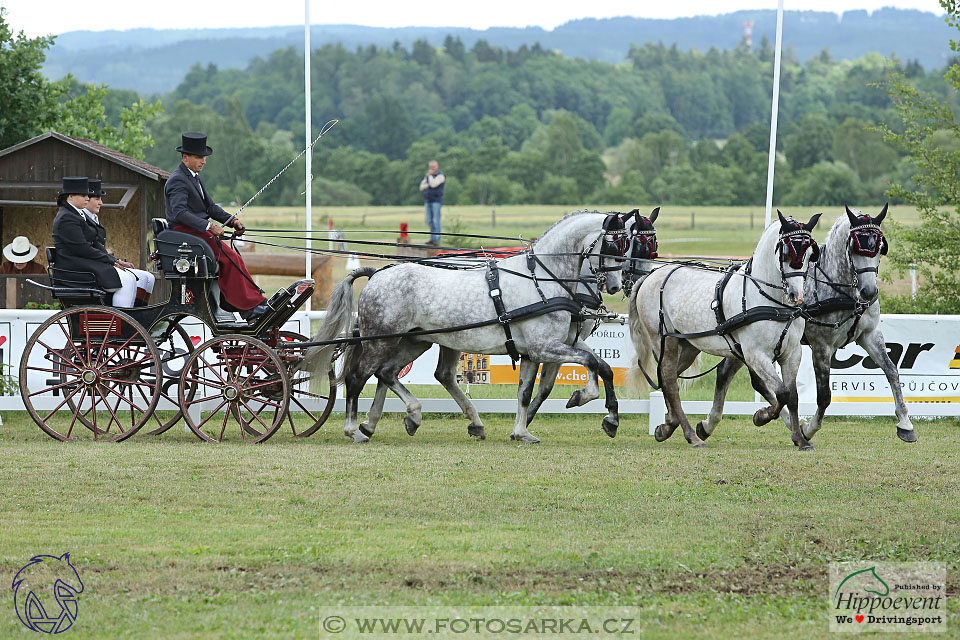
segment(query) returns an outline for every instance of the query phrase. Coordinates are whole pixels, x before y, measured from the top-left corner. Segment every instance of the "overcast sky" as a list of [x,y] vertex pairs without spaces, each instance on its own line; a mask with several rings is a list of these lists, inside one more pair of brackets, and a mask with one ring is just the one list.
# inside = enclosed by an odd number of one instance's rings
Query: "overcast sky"
[[[662,18],[728,13],[743,9],[777,9],[777,0],[674,0],[670,2],[643,0],[605,0],[601,2],[558,0],[550,3],[510,0],[455,0],[451,2],[412,2],[408,0],[350,0],[337,2],[310,0],[311,24],[351,24],[387,27],[414,26],[456,26],[482,29],[494,26],[540,26],[549,30],[570,20],[589,17],[600,18],[622,16]],[[0,5],[7,10],[6,19],[15,32],[22,30],[30,37],[70,31],[143,28],[228,28],[304,24],[304,0],[168,0],[150,3],[139,0],[89,0],[85,2],[58,0],[0,0]],[[811,10],[841,12],[853,9],[873,10],[886,6],[917,9],[939,14],[943,11],[935,0],[784,0],[785,10]]]

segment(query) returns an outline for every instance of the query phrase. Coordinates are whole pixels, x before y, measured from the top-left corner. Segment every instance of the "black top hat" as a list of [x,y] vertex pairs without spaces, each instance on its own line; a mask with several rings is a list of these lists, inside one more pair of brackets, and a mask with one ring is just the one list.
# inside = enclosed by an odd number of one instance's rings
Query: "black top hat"
[[101,197],[107,194],[101,188],[102,181],[99,179],[88,179],[89,190],[88,195],[91,197]]
[[75,194],[82,195],[89,195],[90,188],[88,178],[84,176],[79,177],[64,177],[62,180],[62,187],[59,195],[71,195]]
[[200,156],[207,156],[213,153],[212,148],[206,145],[207,136],[203,133],[197,132],[187,132],[182,134],[182,145],[176,148],[176,152]]

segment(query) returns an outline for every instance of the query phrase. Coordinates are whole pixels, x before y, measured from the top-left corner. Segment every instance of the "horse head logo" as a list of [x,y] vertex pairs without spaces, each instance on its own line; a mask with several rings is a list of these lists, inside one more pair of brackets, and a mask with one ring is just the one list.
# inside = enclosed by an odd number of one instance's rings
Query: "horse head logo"
[[853,584],[860,585],[859,589],[866,593],[872,593],[881,597],[885,597],[891,592],[886,582],[879,577],[876,572],[876,566],[854,572],[845,577],[838,587],[834,597],[836,598],[844,584],[854,578],[859,577]]
[[28,628],[34,631],[49,634],[61,633],[70,628],[76,619],[78,610],[77,595],[83,592],[84,586],[76,569],[70,561],[69,553],[65,553],[60,557],[45,555],[34,556],[29,563],[20,569],[15,576],[11,588],[15,591],[14,602],[18,618]]

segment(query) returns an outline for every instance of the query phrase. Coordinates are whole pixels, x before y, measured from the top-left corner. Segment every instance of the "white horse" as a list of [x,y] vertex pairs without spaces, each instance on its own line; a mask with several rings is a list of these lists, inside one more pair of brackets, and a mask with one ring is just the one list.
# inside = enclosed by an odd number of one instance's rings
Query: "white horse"
[[[803,451],[813,448],[801,432],[797,411],[796,376],[800,360],[800,339],[805,325],[797,308],[803,300],[804,280],[808,260],[816,260],[818,249],[810,234],[821,214],[814,215],[805,225],[786,218],[778,211],[779,220],[766,228],[749,262],[720,274],[690,265],[666,266],[653,272],[635,289],[630,302],[630,330],[640,368],[649,373],[655,358],[668,410],[667,423],[656,428],[655,436],[658,441],[667,440],[679,424],[689,444],[699,447],[705,446],[702,438],[691,426],[681,406],[677,377],[692,364],[700,352],[741,360],[748,366],[754,386],[772,405],[754,414],[754,424],[761,425],[775,418],[785,406],[793,440]],[[780,363],[783,378],[777,374],[774,362]]]
[[[889,207],[885,204],[878,216],[872,217],[847,207],[834,223],[824,243],[820,258],[805,281],[804,310],[808,316],[802,340],[811,347],[817,390],[818,409],[815,416],[801,425],[804,437],[808,440],[822,427],[822,419],[831,401],[830,378],[830,364],[837,350],[854,342],[863,348],[885,373],[894,399],[897,422],[897,437],[906,442],[915,442],[917,437],[905,405],[897,368],[888,355],[883,336],[879,329],[880,313],[877,278],[880,258],[887,253],[887,242],[880,228]],[[711,435],[722,417],[723,403],[732,378],[742,365],[738,360],[726,359],[718,369],[713,405],[707,420],[698,424],[697,433],[704,440]]]
[[[475,409],[451,375],[459,352],[509,354],[504,324],[481,324],[504,315],[495,307],[494,290],[501,296],[506,313],[522,308],[532,312],[554,308],[547,313],[520,317],[508,323],[513,346],[520,358],[519,407],[511,439],[529,443],[540,442],[526,429],[528,409],[539,363],[574,363],[584,366],[589,373],[586,387],[573,393],[567,406],[580,406],[600,396],[597,375],[604,381],[606,414],[601,426],[612,438],[620,422],[611,369],[579,337],[574,329],[578,306],[571,286],[579,282],[582,264],[589,263],[609,294],[619,290],[622,257],[628,246],[623,220],[618,214],[578,211],[565,216],[546,231],[532,246],[532,252],[495,261],[499,286],[492,284],[490,269],[446,269],[414,263],[397,264],[378,271],[371,268],[356,269],[335,288],[323,322],[313,340],[318,342],[335,339],[351,326],[353,309],[353,282],[359,277],[371,277],[359,296],[358,320],[355,335],[366,339],[351,345],[344,351],[344,367],[339,379],[345,381],[347,409],[344,434],[355,442],[369,441],[370,422],[362,431],[357,421],[357,402],[361,389],[372,374],[405,402],[407,414],[403,422],[411,436],[422,423],[420,402],[398,381],[398,371],[436,343],[442,347],[436,376],[471,420],[470,434],[480,438],[484,430]],[[310,349],[302,367],[314,373],[328,371],[333,345]],[[563,308],[549,307],[550,300],[566,300]],[[382,404],[385,389],[374,399]],[[446,330],[467,325],[474,325],[454,332]]]

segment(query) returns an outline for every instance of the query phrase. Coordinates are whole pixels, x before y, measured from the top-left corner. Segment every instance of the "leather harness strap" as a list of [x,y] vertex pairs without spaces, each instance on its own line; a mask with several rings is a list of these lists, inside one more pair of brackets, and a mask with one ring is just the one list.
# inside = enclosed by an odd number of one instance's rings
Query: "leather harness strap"
[[520,355],[516,348],[515,342],[512,337],[512,332],[509,325],[509,321],[506,317],[506,309],[502,299],[502,295],[499,282],[499,277],[497,265],[495,260],[490,260],[487,264],[487,272],[486,279],[489,289],[489,293],[494,305],[498,320],[503,328],[506,339],[505,346],[512,361],[512,365],[515,370],[516,362],[520,359]]

